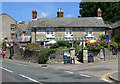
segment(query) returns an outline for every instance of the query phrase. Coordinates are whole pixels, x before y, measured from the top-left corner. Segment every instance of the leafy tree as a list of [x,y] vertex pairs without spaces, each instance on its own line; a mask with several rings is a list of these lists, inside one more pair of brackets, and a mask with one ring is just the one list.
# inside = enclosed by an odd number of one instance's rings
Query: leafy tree
[[120,43],[120,32],[116,34],[114,35],[116,36],[112,37],[112,41],[119,43]]
[[80,5],[79,3],[80,6],[79,5],[80,10],[79,12],[82,18],[83,17],[97,17],[97,11],[99,7],[102,11],[102,17],[105,22],[105,23],[109,23],[110,24],[120,19],[120,2],[80,2]]

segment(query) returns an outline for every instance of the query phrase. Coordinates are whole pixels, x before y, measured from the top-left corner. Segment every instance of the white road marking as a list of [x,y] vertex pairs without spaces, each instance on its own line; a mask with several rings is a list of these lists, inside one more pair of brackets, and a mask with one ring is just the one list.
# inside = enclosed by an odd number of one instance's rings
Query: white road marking
[[90,76],[84,74],[80,74],[81,76],[90,77]]
[[12,73],[14,72],[5,68],[1,67],[1,69],[5,70],[11,73]]
[[69,71],[64,71],[71,74],[73,74],[73,72]]
[[49,68],[47,67],[41,67],[44,68]]
[[39,82],[39,81],[33,79],[24,75],[20,74],[20,76],[28,79],[34,82],[40,83]]

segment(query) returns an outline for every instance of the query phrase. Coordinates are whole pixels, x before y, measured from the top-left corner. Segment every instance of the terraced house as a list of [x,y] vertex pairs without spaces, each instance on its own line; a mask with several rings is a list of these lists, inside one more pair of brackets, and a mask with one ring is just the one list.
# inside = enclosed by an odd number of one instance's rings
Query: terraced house
[[63,18],[64,14],[64,11],[63,13],[62,8],[59,8],[57,13],[57,17],[55,18],[37,18],[37,11],[34,9],[32,12],[32,20],[33,18],[31,27],[32,31],[31,29],[32,42],[36,41],[41,42],[43,42],[45,46],[45,43],[53,39],[57,41],[62,40],[71,42],[78,41],[85,46],[85,41],[92,39],[98,39],[100,35],[104,35],[107,30],[105,29],[110,29],[110,27],[105,24],[104,23],[103,19],[102,18],[102,12],[99,8],[97,14],[99,15],[96,17],[86,17],[70,18]]
[[0,35],[0,41],[4,40],[5,39],[10,40],[14,40],[16,38],[16,34],[15,34],[17,27],[17,21],[8,15],[6,14],[1,14],[0,17],[0,30],[1,28]]

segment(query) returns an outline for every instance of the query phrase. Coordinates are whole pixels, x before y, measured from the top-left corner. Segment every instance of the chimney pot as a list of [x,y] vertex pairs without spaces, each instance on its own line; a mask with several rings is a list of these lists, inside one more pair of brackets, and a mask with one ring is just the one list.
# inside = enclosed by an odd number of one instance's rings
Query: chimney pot
[[62,8],[60,10],[62,13]]
[[37,17],[37,11],[34,9],[32,12],[32,19],[36,19]]
[[62,8],[58,8],[57,17],[61,18],[59,17],[63,18],[63,16],[64,12],[62,12]]
[[97,12],[98,17],[102,17],[102,12],[100,8],[99,8]]
[[58,8],[58,12],[60,12],[60,8]]

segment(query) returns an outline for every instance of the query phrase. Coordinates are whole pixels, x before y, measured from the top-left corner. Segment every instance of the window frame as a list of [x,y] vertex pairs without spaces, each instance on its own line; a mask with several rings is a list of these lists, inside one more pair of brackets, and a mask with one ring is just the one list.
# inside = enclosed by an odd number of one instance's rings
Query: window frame
[[[15,30],[16,29],[16,25],[15,24],[11,24],[10,28],[12,29],[10,30]],[[12,27],[13,26],[15,27]]]
[[73,36],[73,32],[72,28],[65,28],[65,36],[71,36],[69,37]]

